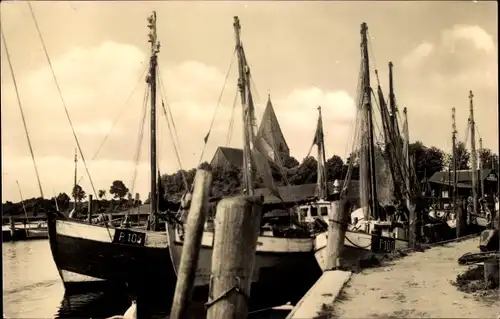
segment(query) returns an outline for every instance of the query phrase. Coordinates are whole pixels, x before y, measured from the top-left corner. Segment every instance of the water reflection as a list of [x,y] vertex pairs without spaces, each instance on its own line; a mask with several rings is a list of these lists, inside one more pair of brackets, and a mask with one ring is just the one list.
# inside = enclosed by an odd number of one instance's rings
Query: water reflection
[[[48,240],[3,243],[3,294],[4,318],[105,318],[125,313],[131,303],[131,297],[122,291],[95,292],[69,296],[64,292],[64,288],[52,258]],[[138,316],[142,319],[151,319],[167,318],[172,297],[161,291],[156,291],[148,296],[139,296],[137,300]],[[286,313],[275,311],[261,311],[249,316],[249,319],[278,318],[284,318]],[[202,297],[201,308],[196,308],[190,318],[199,318],[204,309],[202,305],[206,297]]]

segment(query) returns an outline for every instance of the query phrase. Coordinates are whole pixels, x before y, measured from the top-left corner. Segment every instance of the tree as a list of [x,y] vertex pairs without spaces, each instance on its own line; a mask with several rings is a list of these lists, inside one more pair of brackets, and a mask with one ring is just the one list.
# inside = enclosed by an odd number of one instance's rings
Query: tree
[[493,153],[491,149],[486,148],[482,148],[484,149],[478,151],[478,157],[479,161],[484,169],[489,169],[498,168],[498,155]]
[[455,149],[457,162],[457,170],[465,170],[470,169],[470,164],[469,166],[470,160],[470,154],[466,147],[465,143],[463,142],[458,142]]
[[85,199],[86,195],[85,191],[83,189],[80,185],[76,184],[73,188],[72,195],[77,201],[78,202],[83,201],[81,200]]
[[71,198],[67,194],[63,192],[58,194],[55,199],[56,199],[58,205],[60,210],[65,210],[69,208]]
[[218,166],[212,169],[213,176],[212,181],[212,196],[216,197],[233,195],[241,192],[241,187],[242,173],[241,169],[235,166],[231,165],[227,165],[223,166]]
[[129,190],[121,180],[114,180],[110,188],[109,193],[113,195],[113,198],[118,199],[122,199],[126,196],[129,191]]
[[211,171],[212,169],[211,165],[208,162],[204,161],[206,162],[202,162],[199,166],[200,169],[205,169],[203,170]]
[[435,173],[442,170],[445,163],[445,155],[443,151],[435,147],[427,148],[421,141],[417,141],[409,145],[409,150],[410,156],[414,158],[415,162],[415,168],[417,176],[418,181],[431,176]]
[[102,189],[101,188],[98,192],[98,196],[100,200],[101,198],[101,200],[105,197],[106,193],[106,190]]
[[305,158],[301,164],[297,168],[290,172],[289,180],[292,185],[297,185],[313,183],[317,182],[317,162],[315,158],[310,156]]
[[296,167],[300,164],[294,157],[290,156],[284,156],[282,159],[282,163],[285,168],[290,169]]
[[327,173],[327,180],[330,181],[337,179],[341,180],[342,178],[343,180],[343,171],[344,163],[341,157],[337,156],[338,155],[334,155],[326,161],[325,166]]

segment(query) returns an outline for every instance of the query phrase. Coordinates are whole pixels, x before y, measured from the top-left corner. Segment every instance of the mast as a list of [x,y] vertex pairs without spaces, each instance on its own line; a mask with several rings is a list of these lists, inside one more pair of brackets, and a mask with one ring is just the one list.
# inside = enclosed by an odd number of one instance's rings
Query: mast
[[325,163],[325,155],[324,138],[322,120],[321,106],[318,106],[319,115],[318,122],[317,133],[315,138],[317,145],[317,149],[318,153],[317,158],[317,183],[318,199],[325,200],[327,195],[326,188]]
[[148,42],[151,43],[151,53],[149,71],[147,81],[150,86],[151,105],[150,122],[150,186],[151,190],[150,197],[150,214],[149,218],[151,230],[157,230],[158,225],[157,220],[158,207],[157,186],[157,163],[156,126],[156,87],[157,55],[159,52],[160,44],[157,40],[156,13],[154,10],[148,18],[148,28],[150,29]]
[[452,198],[453,210],[456,216],[457,211],[456,211],[457,189],[457,164],[456,143],[456,133],[457,135],[456,126],[455,109],[453,106],[452,111],[452,159],[453,181],[453,191]]
[[411,166],[411,160],[409,150],[409,133],[408,124],[407,109],[405,106],[403,110],[403,115],[404,127],[406,127],[406,130],[404,130],[404,155],[403,153],[406,169],[407,167],[407,172],[405,175],[405,182],[406,186],[405,187],[406,191],[407,207],[409,207],[410,203],[410,195],[411,190],[410,177],[412,164]]
[[374,219],[378,219],[378,209],[376,183],[376,175],[374,151],[373,121],[372,114],[371,89],[370,80],[368,47],[367,32],[368,28],[366,23],[361,23],[361,37],[362,39],[361,44],[363,67],[363,82],[364,86],[363,90],[364,94],[363,98],[364,102],[363,108],[367,122],[368,154],[368,168],[367,172],[369,176],[368,176],[369,201],[368,199],[371,215]]
[[77,152],[77,148],[75,148],[75,152],[74,161],[75,165],[74,166],[74,182],[73,193],[74,203],[73,207],[75,214],[76,212],[77,204],[77,200],[76,196],[77,196],[76,192],[77,180],[77,165],[78,159]]
[[474,95],[471,90],[469,94],[470,104],[470,126],[471,148],[471,155],[472,177],[472,181],[473,203],[473,210],[476,214],[478,211],[477,177],[477,157],[475,141],[475,123],[474,119],[473,100]]
[[483,161],[482,157],[483,153],[483,142],[481,137],[479,140],[480,157],[479,158],[479,176],[480,182],[481,198],[484,198],[484,184],[483,169],[484,169],[483,165]]
[[235,33],[236,49],[238,56],[238,70],[239,72],[238,87],[240,95],[242,107],[243,127],[243,168],[242,172],[243,178],[242,185],[244,190],[243,194],[251,196],[254,195],[253,180],[253,173],[250,149],[250,132],[251,126],[250,109],[250,103],[252,103],[248,84],[250,72],[248,65],[247,65],[245,56],[240,37],[241,26],[238,17],[234,15],[234,20],[233,25]]
[[394,91],[393,80],[393,64],[391,61],[388,63],[389,69],[389,102],[390,112],[391,126],[391,130],[394,134],[396,130],[396,119],[397,121],[396,112],[396,107]]

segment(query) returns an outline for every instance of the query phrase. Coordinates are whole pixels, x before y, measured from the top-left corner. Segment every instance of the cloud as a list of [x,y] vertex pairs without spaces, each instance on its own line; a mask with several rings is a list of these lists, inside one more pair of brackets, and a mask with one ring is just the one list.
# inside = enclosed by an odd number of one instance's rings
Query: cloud
[[480,27],[476,25],[455,25],[448,29],[442,30],[436,43],[424,42],[419,45],[415,48],[402,59],[402,66],[409,71],[414,72],[419,79],[424,79],[430,82],[432,87],[469,86],[483,86],[496,87],[497,69],[497,52],[493,37]]
[[465,40],[472,43],[478,50],[482,50],[488,53],[494,53],[495,47],[493,36],[489,34],[483,29],[476,25],[472,26],[468,25],[455,25],[450,29],[444,30],[441,35],[441,40],[444,47],[453,52],[456,50],[457,42],[461,40]]
[[[143,110],[143,101],[146,85],[143,77],[145,54],[136,47],[112,42],[106,42],[98,46],[86,48],[74,48],[59,57],[52,62],[96,189],[107,189],[113,180],[122,179],[131,189],[130,181],[136,166],[137,143]],[[164,89],[166,94],[165,106],[170,108],[178,136],[182,168],[191,168],[197,165],[204,146],[203,138],[208,131],[217,102],[225,81],[225,74],[217,68],[198,61],[187,61],[174,65],[163,64],[160,60],[162,84],[158,85],[158,141],[159,167],[162,172],[171,172],[180,168],[172,143],[175,136],[172,123],[168,126],[161,103]],[[48,68],[43,67],[18,79],[23,105],[32,142],[46,196],[52,195],[52,190],[70,192],[72,185],[75,141]],[[305,156],[311,145],[318,114],[317,105],[322,106],[327,152],[345,155],[345,146],[355,114],[354,100],[344,91],[329,91],[316,87],[306,87],[292,90],[288,93],[271,96],[280,124],[293,154],[300,160]],[[37,196],[38,189],[12,85],[7,83],[2,88],[2,104],[4,113],[2,118],[4,158],[5,185],[10,185],[18,178],[26,197]],[[229,134],[231,138],[229,146],[242,147],[241,109],[237,87],[237,73],[234,67],[227,81],[202,160],[210,161],[216,147],[225,145]],[[144,198],[149,190],[149,116],[147,113],[138,162],[138,177],[135,188]],[[117,117],[120,117],[96,159],[92,160],[104,138],[109,133],[113,123]],[[18,199],[18,194],[13,187],[3,187],[4,197]],[[258,122],[263,112],[266,100],[256,104]],[[81,183],[87,193],[91,192],[91,186],[86,176]],[[79,155],[78,169],[80,175],[86,175],[83,162]],[[123,105],[139,79],[139,88],[132,95],[128,104]],[[235,117],[233,132],[228,131],[231,117]]]
[[341,156],[346,156],[345,146],[351,132],[351,127],[355,119],[356,113],[356,108],[354,100],[346,91],[335,91],[329,92],[316,87],[311,87],[304,89],[295,89],[287,96],[282,99],[273,100],[273,104],[279,121],[288,144],[292,151],[293,155],[300,160],[306,156],[312,142],[314,136],[318,115],[317,107],[321,105],[325,137],[326,149],[327,154],[337,154]]
[[416,67],[416,66],[432,52],[434,48],[433,44],[432,44],[428,42],[424,42],[419,45],[411,52],[408,55],[403,58],[402,62],[402,66],[408,68]]
[[454,25],[435,34],[436,40],[432,42],[426,41],[412,50],[402,59],[402,63],[401,76],[396,75],[396,94],[399,102],[408,107],[410,134],[411,140],[421,140],[428,144],[436,145],[447,150],[451,149],[450,141],[451,121],[451,108],[456,106],[457,116],[457,128],[459,132],[464,132],[467,127],[467,119],[469,111],[469,90],[473,91],[475,96],[476,124],[480,131],[490,133],[482,137],[488,147],[495,148],[497,136],[496,109],[498,77],[497,46],[492,35],[488,34],[484,29],[477,25]]

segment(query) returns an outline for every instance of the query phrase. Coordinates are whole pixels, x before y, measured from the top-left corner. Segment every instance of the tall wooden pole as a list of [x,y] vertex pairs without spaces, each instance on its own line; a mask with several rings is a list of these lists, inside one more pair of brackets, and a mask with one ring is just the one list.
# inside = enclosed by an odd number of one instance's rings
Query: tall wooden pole
[[419,224],[417,218],[418,214],[417,210],[419,206],[412,202],[411,193],[410,175],[412,163],[409,151],[409,136],[408,117],[407,110],[406,106],[403,110],[403,116],[404,126],[406,129],[404,132],[404,154],[405,165],[407,168],[407,174],[405,174],[405,181],[407,193],[406,200],[406,205],[408,209],[409,213],[409,225],[408,234],[409,246],[413,248],[417,247],[418,228]]
[[368,165],[369,197],[369,205],[371,213],[371,217],[375,219],[379,219],[378,204],[378,199],[376,185],[377,185],[376,178],[375,151],[373,131],[373,124],[372,109],[371,94],[372,94],[370,82],[370,70],[368,48],[368,38],[367,36],[368,28],[366,23],[361,23],[361,50],[363,65],[363,96],[364,102],[363,104],[364,118],[367,122],[367,139],[368,147]]
[[483,142],[481,137],[479,140],[479,153],[480,155],[478,159],[479,169],[479,178],[480,182],[481,198],[484,198],[485,194],[484,189],[484,182],[483,169],[484,169],[483,164],[482,153],[483,155]]
[[396,113],[396,107],[394,90],[393,77],[393,63],[389,61],[388,67],[389,65],[389,101],[391,124],[391,129],[394,134],[396,131],[396,118],[397,120]]
[[198,169],[195,177],[193,195],[189,213],[187,218],[185,239],[184,241],[177,279],[174,298],[169,319],[181,319],[186,317],[186,313],[191,296],[199,257],[199,251],[201,247],[204,225],[208,209],[209,192],[211,187],[212,174],[204,170]]
[[238,67],[239,72],[238,87],[240,94],[242,107],[243,127],[243,170],[242,168],[244,194],[246,195],[253,196],[254,192],[253,181],[253,171],[251,163],[250,136],[249,128],[250,122],[250,114],[249,109],[251,101],[249,101],[249,71],[240,37],[241,27],[239,18],[235,15],[233,25],[235,34],[236,48],[238,59]]
[[478,169],[477,164],[477,160],[475,132],[474,108],[473,103],[473,98],[474,96],[472,91],[469,92],[470,106],[470,126],[471,148],[471,155],[472,181],[473,203],[473,211],[476,215],[478,212],[478,194],[477,175]]
[[158,230],[158,208],[157,185],[157,154],[156,131],[156,88],[157,66],[157,55],[159,52],[160,44],[157,40],[156,15],[154,10],[148,19],[148,27],[150,30],[148,43],[151,43],[151,52],[149,70],[147,81],[150,86],[151,109],[150,118],[150,199],[150,208],[149,225],[151,230]]
[[74,166],[74,183],[73,192],[74,204],[73,206],[74,212],[76,215],[77,201],[76,187],[77,183],[77,163],[78,159],[77,158],[77,148],[75,148],[75,152],[74,161],[75,165]]
[[456,126],[456,110],[453,106],[452,111],[452,170],[453,174],[452,203],[455,216],[457,216],[457,212],[456,208],[457,202],[457,165],[456,142],[456,133],[457,135]]

